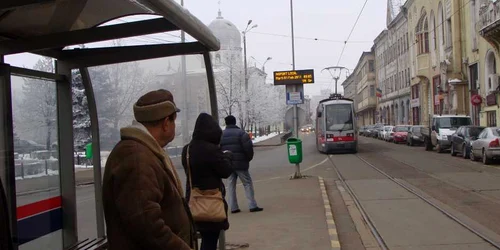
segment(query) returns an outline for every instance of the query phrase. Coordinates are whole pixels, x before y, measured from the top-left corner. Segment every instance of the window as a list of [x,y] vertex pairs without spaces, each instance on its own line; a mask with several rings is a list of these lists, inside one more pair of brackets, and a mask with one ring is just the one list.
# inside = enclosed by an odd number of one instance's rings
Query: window
[[424,10],[421,16],[416,28],[417,42],[418,46],[417,47],[419,56],[421,54],[429,53],[429,45],[428,28],[428,24],[427,20],[426,13]]
[[440,76],[438,75],[433,78],[433,86],[432,95],[432,99],[434,106],[434,114],[440,114],[440,109],[441,109],[440,105],[441,104],[436,102],[436,97],[437,97],[440,84]]
[[376,96],[375,95],[375,87],[376,86],[372,85],[370,87],[370,97]]
[[375,70],[374,60],[369,60],[369,72],[374,72]]
[[489,111],[485,112],[487,113],[487,126],[490,127],[495,127],[497,126],[496,119],[496,111]]
[[351,104],[338,104],[336,105],[330,105],[326,106],[326,123],[328,131],[351,130],[353,129],[353,124]]
[[471,121],[470,118],[466,117],[442,117],[436,119],[435,122],[436,129],[445,128],[459,128],[460,126],[464,126],[471,125]]
[[446,20],[447,36],[446,43],[447,47],[450,47],[452,44],[452,25],[451,18],[450,18]]

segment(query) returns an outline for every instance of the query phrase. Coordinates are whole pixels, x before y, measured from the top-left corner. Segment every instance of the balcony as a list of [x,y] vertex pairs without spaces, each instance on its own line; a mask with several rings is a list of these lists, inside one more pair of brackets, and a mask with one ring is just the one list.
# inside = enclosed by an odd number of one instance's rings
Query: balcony
[[480,17],[480,21],[478,22],[479,34],[483,37],[498,50],[500,43],[500,0],[496,0],[491,2],[487,5],[482,6],[479,11]]
[[356,112],[360,112],[371,108],[376,108],[377,102],[377,101],[376,97],[369,97],[364,99],[358,103],[358,108]]
[[417,75],[426,76],[428,75],[429,71],[429,64],[430,62],[429,57],[429,53],[425,53],[417,56]]

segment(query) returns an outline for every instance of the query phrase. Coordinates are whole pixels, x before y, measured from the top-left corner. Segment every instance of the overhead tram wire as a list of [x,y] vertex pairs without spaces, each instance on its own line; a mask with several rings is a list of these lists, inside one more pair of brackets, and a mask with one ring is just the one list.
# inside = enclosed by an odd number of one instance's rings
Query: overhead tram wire
[[344,42],[344,46],[343,47],[336,66],[339,66],[340,62],[346,47],[347,43],[349,40],[360,18],[368,1],[369,0],[365,0],[365,2],[362,7],[360,13],[359,13],[357,18],[347,38]]
[[[310,40],[317,41],[325,42],[340,43],[345,43],[345,41],[335,40],[319,38],[307,37],[301,37],[295,36],[296,39]],[[256,34],[272,36],[280,37],[289,38],[292,36],[288,35],[273,33],[269,33],[253,31],[247,32]],[[371,43],[374,41],[349,41],[349,43]]]

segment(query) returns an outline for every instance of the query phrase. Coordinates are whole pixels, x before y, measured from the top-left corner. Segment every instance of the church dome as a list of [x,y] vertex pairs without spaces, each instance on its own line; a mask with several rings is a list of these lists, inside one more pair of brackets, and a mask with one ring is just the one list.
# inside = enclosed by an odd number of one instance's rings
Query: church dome
[[219,40],[221,45],[221,50],[241,50],[241,36],[240,32],[236,26],[230,21],[225,19],[221,16],[221,12],[219,12],[219,16],[207,26]]

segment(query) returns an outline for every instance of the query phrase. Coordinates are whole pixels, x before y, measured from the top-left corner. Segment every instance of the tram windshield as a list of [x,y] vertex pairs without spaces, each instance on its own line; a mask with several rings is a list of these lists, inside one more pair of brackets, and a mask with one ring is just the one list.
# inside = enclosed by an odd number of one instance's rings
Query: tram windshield
[[353,130],[353,124],[352,109],[351,104],[336,104],[334,105],[330,105],[326,106],[326,123],[328,131],[334,131]]

